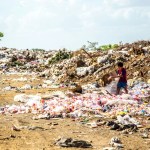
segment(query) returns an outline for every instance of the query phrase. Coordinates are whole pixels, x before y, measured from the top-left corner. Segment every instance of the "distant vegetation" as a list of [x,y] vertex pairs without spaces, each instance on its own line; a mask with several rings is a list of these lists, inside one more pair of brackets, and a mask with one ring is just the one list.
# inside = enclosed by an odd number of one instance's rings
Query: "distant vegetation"
[[34,48],[31,50],[36,51],[46,51],[44,49]]
[[5,36],[4,35],[1,31],[0,34],[0,39],[1,41],[1,37]]
[[68,59],[72,57],[72,53],[67,51],[64,49],[63,50],[59,50],[49,61],[49,64],[53,64],[65,59]]
[[104,50],[106,50],[118,48],[120,46],[117,44],[111,44],[107,45],[103,45],[98,48],[98,49],[106,51]]
[[98,45],[98,42],[93,42],[87,41],[87,45],[83,45],[82,48],[88,51],[93,50],[99,51],[100,50],[105,51],[106,50],[118,48],[120,46],[117,44],[112,44],[104,45],[97,47],[95,46]]
[[88,50],[86,51],[93,50],[97,50],[96,45],[98,45],[98,42],[93,42],[87,41],[88,44],[87,45],[83,45],[82,48],[83,49]]

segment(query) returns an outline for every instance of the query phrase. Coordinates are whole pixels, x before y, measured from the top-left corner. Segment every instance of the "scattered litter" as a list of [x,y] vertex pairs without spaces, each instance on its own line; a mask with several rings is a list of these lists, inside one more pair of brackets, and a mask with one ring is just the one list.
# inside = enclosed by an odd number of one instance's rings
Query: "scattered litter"
[[71,147],[86,148],[91,148],[92,147],[91,143],[90,143],[86,141],[73,139],[71,138],[58,138],[60,139],[56,140],[55,144],[58,146],[65,147]]
[[110,145],[118,148],[123,148],[123,144],[121,144],[121,142],[119,138],[117,137],[112,137],[110,141]]

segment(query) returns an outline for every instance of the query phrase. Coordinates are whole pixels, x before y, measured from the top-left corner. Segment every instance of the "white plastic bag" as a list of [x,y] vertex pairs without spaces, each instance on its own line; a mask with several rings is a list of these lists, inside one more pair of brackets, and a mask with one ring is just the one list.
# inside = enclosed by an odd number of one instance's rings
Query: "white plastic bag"
[[109,92],[111,94],[116,94],[117,85],[118,81],[114,80],[116,81],[113,81],[108,85],[105,87],[105,90]]
[[31,100],[38,101],[42,100],[41,99],[41,97],[37,95],[30,95],[22,94],[18,94],[20,95],[17,95],[14,97],[14,101],[22,102],[25,103]]

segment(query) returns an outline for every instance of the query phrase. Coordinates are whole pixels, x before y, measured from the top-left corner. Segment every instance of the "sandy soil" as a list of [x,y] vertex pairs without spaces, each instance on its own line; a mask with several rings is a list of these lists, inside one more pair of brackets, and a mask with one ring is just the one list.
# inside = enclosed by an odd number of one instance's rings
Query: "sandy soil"
[[[94,149],[97,150],[101,150],[105,147],[109,146],[109,142],[112,137],[115,136],[119,137],[124,145],[124,150],[150,150],[150,138],[144,140],[140,135],[140,131],[137,132],[130,135],[129,134],[125,135],[118,131],[113,131],[106,127],[102,125],[97,128],[90,128],[82,124],[78,121],[74,121],[70,119],[52,119],[48,120],[42,119],[38,120],[34,120],[31,118],[35,115],[31,114],[9,114],[5,115],[0,113],[0,150],[59,150],[57,149],[63,150],[67,149],[68,150],[73,150],[77,149],[80,150],[83,148],[62,148],[54,145],[55,140],[61,137],[70,137],[83,140],[90,141],[94,148],[87,148],[90,150]],[[13,104],[18,103],[13,101],[14,96],[18,94],[17,92],[13,91],[2,91],[2,88],[8,86],[8,85],[20,87],[28,83],[33,85],[37,85],[43,81],[41,80],[37,80],[30,82],[31,81],[23,82],[15,82],[10,80],[21,76],[12,75],[8,76],[0,76],[1,81],[0,86],[0,106],[8,104]],[[30,94],[43,93],[50,92],[50,89],[37,89],[33,90],[27,90],[23,92]],[[33,126],[37,128],[33,130],[22,128],[21,131],[17,131],[11,130],[13,124],[20,127],[27,126]],[[148,120],[146,127],[150,126]],[[32,76],[27,76],[29,80]],[[58,123],[57,125],[53,125],[54,123]]]

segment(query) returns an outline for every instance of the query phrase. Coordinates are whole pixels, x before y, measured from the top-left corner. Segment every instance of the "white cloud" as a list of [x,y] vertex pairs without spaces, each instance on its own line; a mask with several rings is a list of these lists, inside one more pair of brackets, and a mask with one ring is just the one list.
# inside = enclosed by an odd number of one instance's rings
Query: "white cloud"
[[70,4],[71,6],[72,4],[72,6],[76,4],[76,0],[68,0]]
[[[145,33],[146,29],[140,31],[139,28],[147,28],[150,24],[150,6],[148,5],[150,2],[147,0],[139,1],[141,0],[92,0],[14,0],[12,4],[12,0],[6,0],[0,7],[1,11],[0,22],[0,27],[7,35],[6,39],[1,42],[11,47],[17,46],[20,47],[37,47],[39,46],[45,48],[58,48],[63,46],[73,48],[79,47],[83,44],[88,40],[98,41],[100,40],[104,42],[107,41],[114,41],[114,39],[119,41],[123,39],[130,39],[136,37],[138,30],[143,37],[148,37],[148,33]],[[3,7],[7,5],[10,1],[12,5],[8,7]],[[119,33],[121,32],[126,36],[124,37]],[[13,34],[15,38],[10,38]],[[134,36],[130,36],[131,32]]]
[[129,5],[131,1],[129,0],[110,0],[112,1],[108,0],[104,0],[103,3],[104,1],[104,5],[106,5],[108,7],[113,7],[111,6],[116,7],[120,6],[118,7],[124,7]]
[[123,18],[127,19],[131,17],[129,16],[135,11],[131,8],[121,8],[123,9],[119,9],[111,13],[111,16],[115,18]]
[[56,19],[54,18],[58,16],[54,13],[47,11],[47,9],[43,9],[41,8],[39,9],[38,9],[34,11],[28,13],[24,16],[19,19],[19,28],[17,29],[21,34],[21,32],[32,31],[36,31],[34,32],[38,31],[48,29],[48,28],[53,26],[53,19]]
[[25,0],[20,0],[19,2],[20,6],[26,7],[25,6],[27,5],[27,1]]

